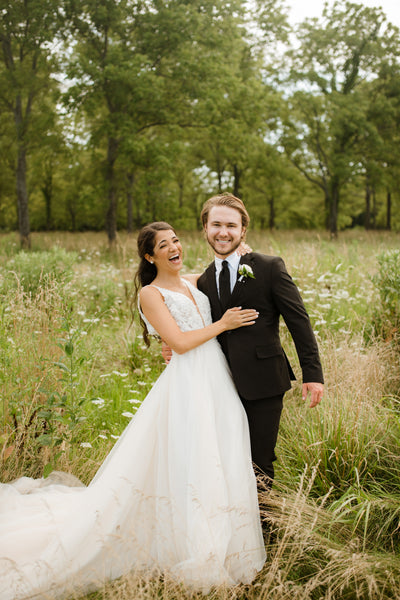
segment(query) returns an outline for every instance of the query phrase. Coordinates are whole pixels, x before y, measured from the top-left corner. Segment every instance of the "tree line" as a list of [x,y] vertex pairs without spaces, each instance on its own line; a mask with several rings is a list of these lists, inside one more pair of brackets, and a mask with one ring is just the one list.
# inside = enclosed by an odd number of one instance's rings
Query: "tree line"
[[400,34],[381,9],[342,0],[326,3],[321,18],[306,19],[294,28],[290,26],[284,1],[280,0],[87,0],[0,0],[0,38],[2,50],[0,70],[0,230],[19,229],[22,247],[30,247],[30,230],[53,229],[79,230],[104,228],[112,245],[120,227],[131,231],[151,220],[171,220],[175,226],[188,229],[199,227],[200,204],[212,193],[228,190],[241,197],[251,211],[253,227],[326,227],[334,237],[340,229],[356,225],[368,228],[400,229],[400,62]]

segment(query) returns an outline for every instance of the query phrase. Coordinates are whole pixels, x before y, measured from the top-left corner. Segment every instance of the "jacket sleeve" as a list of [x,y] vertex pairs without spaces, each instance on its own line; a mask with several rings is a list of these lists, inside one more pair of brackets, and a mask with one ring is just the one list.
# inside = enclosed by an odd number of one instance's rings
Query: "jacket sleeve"
[[272,294],[273,300],[279,312],[282,316],[289,330],[294,342],[302,371],[303,382],[318,382],[323,383],[323,373],[316,340],[309,317],[298,289],[286,269],[284,261],[279,257],[275,257],[271,266]]

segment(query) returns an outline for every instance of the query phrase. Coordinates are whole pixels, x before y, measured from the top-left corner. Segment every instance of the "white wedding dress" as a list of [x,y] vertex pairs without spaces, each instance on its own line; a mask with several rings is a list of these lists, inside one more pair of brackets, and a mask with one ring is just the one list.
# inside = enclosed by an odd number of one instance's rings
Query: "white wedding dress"
[[[103,582],[133,570],[167,574],[195,590],[206,592],[214,585],[250,583],[264,564],[265,552],[260,522],[255,478],[252,467],[246,415],[236,392],[223,354],[216,339],[212,340],[182,355],[175,354],[88,487],[49,484],[48,480],[20,479],[10,484],[0,484],[0,600],[14,600],[25,598],[58,598],[95,589]],[[183,294],[159,288],[172,315],[183,331],[200,328],[212,322],[208,299],[192,285],[188,285],[196,304]]]

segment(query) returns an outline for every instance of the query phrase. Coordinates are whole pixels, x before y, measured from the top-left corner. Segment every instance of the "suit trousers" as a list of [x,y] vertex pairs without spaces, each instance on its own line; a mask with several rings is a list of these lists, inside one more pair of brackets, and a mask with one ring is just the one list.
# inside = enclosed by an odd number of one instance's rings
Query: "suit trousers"
[[247,400],[241,397],[248,419],[251,445],[252,459],[256,465],[269,479],[271,484],[274,477],[274,468],[273,463],[276,459],[275,451],[281,414],[283,405],[283,394],[276,396],[253,400]]

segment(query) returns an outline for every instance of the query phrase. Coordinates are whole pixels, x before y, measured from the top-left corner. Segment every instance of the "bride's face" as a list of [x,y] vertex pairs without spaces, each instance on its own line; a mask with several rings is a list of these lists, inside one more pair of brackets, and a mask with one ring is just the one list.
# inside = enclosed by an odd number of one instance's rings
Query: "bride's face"
[[182,259],[183,253],[181,243],[173,230],[163,230],[157,232],[154,242],[153,256],[146,255],[146,259],[154,262],[158,272],[162,271],[175,272],[180,270],[182,266]]

